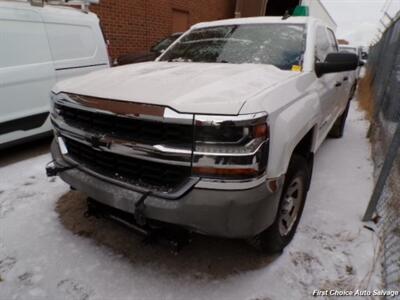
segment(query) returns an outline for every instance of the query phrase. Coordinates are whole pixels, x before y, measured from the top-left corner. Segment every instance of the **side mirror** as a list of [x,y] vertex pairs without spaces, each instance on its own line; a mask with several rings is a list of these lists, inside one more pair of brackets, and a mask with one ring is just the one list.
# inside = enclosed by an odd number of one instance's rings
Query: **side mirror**
[[359,66],[361,67],[365,65],[364,61],[360,60],[358,63],[358,67]]
[[318,77],[320,77],[325,74],[330,73],[334,73],[354,70],[357,69],[359,62],[358,56],[356,54],[348,53],[329,53],[326,58],[325,62],[317,62],[315,65],[315,71]]
[[364,60],[367,60],[368,58],[368,53],[363,51],[361,54],[361,58]]

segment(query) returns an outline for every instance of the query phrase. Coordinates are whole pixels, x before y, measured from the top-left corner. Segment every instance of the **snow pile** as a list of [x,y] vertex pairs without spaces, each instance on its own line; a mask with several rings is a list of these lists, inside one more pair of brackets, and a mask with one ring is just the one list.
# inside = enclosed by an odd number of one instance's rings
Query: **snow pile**
[[314,289],[367,289],[380,288],[380,269],[372,267],[378,256],[377,241],[374,233],[365,229],[360,221],[368,202],[373,185],[369,143],[365,137],[368,125],[353,103],[344,139],[326,141],[316,156],[314,177],[300,226],[294,240],[280,257],[271,257],[256,253],[242,242],[204,237],[196,237],[193,242],[178,255],[174,255],[162,246],[145,246],[138,237],[125,228],[109,220],[85,219],[82,215],[85,209],[84,195],[70,191],[59,179],[50,183],[45,177],[44,166],[51,158],[47,154],[0,168],[0,300],[19,299],[115,299],[119,300],[132,299],[243,299],[247,300],[309,299]]

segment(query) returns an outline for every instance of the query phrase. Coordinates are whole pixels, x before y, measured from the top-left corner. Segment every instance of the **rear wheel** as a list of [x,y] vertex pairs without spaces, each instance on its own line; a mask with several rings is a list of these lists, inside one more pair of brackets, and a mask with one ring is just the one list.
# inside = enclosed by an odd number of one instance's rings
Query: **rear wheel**
[[261,251],[269,253],[276,253],[281,252],[291,241],[295,233],[302,214],[308,189],[308,183],[310,176],[309,172],[309,167],[305,158],[296,154],[292,157],[286,177],[283,189],[278,211],[276,218],[273,224],[264,231],[249,240],[249,243],[256,248]]
[[357,87],[357,80],[352,87],[350,93],[350,98],[349,98],[351,101],[354,97],[356,93]]
[[329,131],[329,136],[333,138],[339,138],[343,137],[346,121],[348,114],[350,106],[350,101],[349,101],[344,112],[338,118],[334,124],[330,132]]

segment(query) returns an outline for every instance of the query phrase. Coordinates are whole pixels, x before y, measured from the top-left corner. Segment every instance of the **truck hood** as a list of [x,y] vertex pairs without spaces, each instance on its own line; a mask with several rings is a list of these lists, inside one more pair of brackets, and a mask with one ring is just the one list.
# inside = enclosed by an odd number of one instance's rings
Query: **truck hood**
[[148,62],[97,71],[86,75],[59,82],[53,90],[55,93],[64,92],[96,97],[133,102],[166,106],[183,113],[230,114],[238,114],[243,105],[251,96],[286,80],[290,77],[295,76],[295,72],[281,70],[270,65],[209,63],[166,62]]

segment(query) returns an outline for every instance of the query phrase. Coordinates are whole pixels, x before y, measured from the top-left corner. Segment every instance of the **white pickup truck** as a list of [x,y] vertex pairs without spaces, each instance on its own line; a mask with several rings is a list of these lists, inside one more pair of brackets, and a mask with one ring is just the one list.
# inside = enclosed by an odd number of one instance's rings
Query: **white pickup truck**
[[49,175],[58,175],[73,188],[85,193],[103,207],[131,215],[134,223],[144,230],[160,226],[177,226],[194,232],[223,237],[246,239],[259,249],[269,252],[281,251],[293,237],[303,209],[312,174],[314,154],[328,134],[338,138],[342,136],[347,115],[351,88],[346,71],[356,69],[358,61],[356,55],[338,52],[338,46],[333,31],[320,20],[309,17],[258,17],[210,22],[195,25],[164,52],[156,61],[124,66],[96,72],[60,83],[53,89],[51,117],[56,136],[52,148],[53,162],[46,167]]

